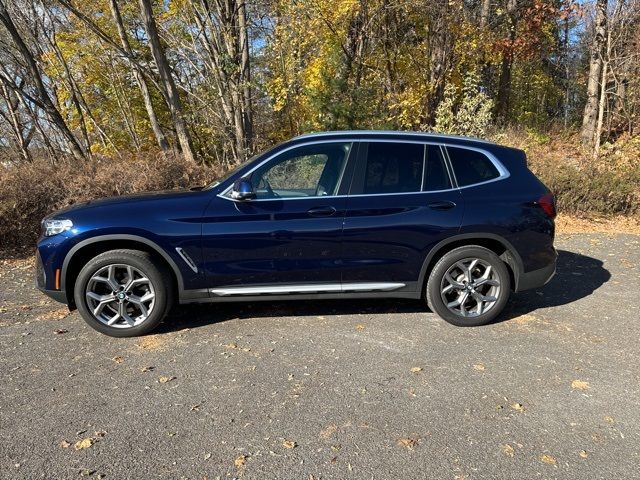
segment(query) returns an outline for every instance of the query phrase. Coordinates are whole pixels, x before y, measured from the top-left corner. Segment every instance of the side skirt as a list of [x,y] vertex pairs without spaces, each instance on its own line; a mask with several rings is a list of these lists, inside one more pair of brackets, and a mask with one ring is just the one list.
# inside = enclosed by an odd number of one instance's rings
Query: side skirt
[[412,282],[408,284],[375,284],[371,283],[338,285],[334,284],[328,285],[313,285],[287,286],[279,285],[275,286],[214,288],[207,290],[190,290],[184,291],[180,299],[180,304],[197,303],[237,302],[270,301],[297,300],[378,298],[392,298],[421,299],[422,291],[416,291],[417,283]]

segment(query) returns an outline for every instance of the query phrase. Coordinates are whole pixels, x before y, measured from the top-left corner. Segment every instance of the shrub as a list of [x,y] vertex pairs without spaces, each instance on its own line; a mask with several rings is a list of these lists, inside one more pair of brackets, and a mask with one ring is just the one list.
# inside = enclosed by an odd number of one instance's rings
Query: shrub
[[465,77],[462,88],[458,88],[451,82],[447,84],[443,101],[439,105],[436,112],[436,120],[435,131],[440,133],[460,135],[475,137],[486,137],[492,119],[491,112],[493,108],[493,101],[481,90],[479,74],[471,73]]
[[62,159],[55,163],[40,160],[13,166],[0,167],[0,257],[4,257],[12,250],[25,251],[33,248],[40,229],[40,220],[49,213],[76,203],[97,198],[146,191],[173,189],[205,184],[219,176],[219,170],[189,163],[178,157],[148,156],[139,155],[126,158],[103,159],[93,162],[84,162],[73,159]]

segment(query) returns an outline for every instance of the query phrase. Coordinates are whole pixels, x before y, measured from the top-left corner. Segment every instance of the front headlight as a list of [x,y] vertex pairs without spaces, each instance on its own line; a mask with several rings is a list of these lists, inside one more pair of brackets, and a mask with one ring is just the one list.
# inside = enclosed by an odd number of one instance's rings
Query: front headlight
[[71,220],[67,219],[48,219],[43,221],[43,236],[53,236],[68,230],[72,228],[73,224]]

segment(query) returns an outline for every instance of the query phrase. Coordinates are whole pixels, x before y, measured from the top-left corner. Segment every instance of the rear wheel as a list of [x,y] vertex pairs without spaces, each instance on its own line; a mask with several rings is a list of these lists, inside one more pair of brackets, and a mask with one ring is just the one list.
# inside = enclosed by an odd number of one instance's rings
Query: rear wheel
[[173,303],[171,278],[164,266],[155,264],[148,253],[135,250],[113,250],[101,254],[89,261],[78,275],[74,291],[75,302],[82,317],[91,327],[105,334],[116,337],[126,337],[142,335],[151,331],[163,320]]
[[479,326],[490,322],[502,312],[510,294],[510,278],[508,270],[503,261],[491,250],[477,246],[463,246],[448,252],[435,265],[429,277],[426,289],[427,302],[432,310],[449,323],[459,326]]

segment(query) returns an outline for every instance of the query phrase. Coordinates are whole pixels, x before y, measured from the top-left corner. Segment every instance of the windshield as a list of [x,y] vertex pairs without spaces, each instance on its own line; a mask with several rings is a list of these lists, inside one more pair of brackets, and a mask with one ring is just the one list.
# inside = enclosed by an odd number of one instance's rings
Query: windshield
[[227,172],[224,176],[216,180],[207,186],[204,190],[209,190],[224,182],[230,178],[234,175],[240,170],[256,159],[258,155],[254,155],[254,156]]

